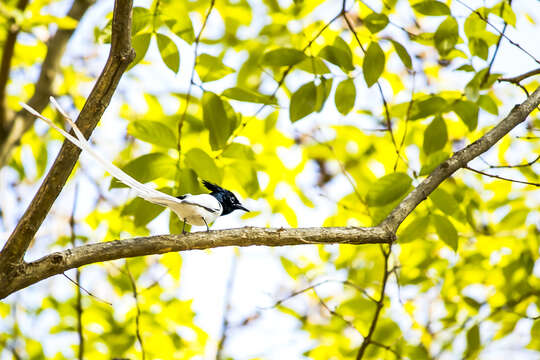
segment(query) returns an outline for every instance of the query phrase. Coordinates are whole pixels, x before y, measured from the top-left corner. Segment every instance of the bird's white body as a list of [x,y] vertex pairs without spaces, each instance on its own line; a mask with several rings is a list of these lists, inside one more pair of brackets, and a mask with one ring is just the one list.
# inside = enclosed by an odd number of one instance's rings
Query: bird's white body
[[136,192],[138,196],[150,202],[163,206],[168,207],[183,221],[189,224],[199,226],[207,226],[218,218],[223,213],[223,206],[216,198],[208,194],[193,195],[187,194],[177,198],[154,189],[153,188],[138,181],[124,172],[109,161],[105,159],[93,149],[77,126],[58,104],[52,96],[50,99],[52,103],[71,125],[77,137],[75,138],[64,130],[26,104],[20,103],[25,109],[37,117],[43,120],[58,131],[67,139],[85,152],[89,154],[97,161],[114,177]]

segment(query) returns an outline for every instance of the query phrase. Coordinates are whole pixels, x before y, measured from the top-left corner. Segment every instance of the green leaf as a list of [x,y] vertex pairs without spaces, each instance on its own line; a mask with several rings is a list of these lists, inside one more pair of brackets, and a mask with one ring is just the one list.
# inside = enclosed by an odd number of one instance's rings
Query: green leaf
[[449,158],[449,154],[443,151],[439,151],[430,155],[422,166],[420,171],[419,176],[424,176],[429,174],[430,173],[441,164],[441,163]]
[[149,143],[167,148],[177,148],[177,139],[176,135],[171,128],[161,122],[155,121],[140,120],[128,123],[127,132],[138,139]]
[[166,66],[174,72],[177,73],[179,69],[180,59],[179,52],[177,47],[175,43],[168,37],[164,35],[158,33],[156,34],[158,47],[161,57]]
[[336,107],[341,114],[346,115],[351,111],[354,106],[356,98],[356,88],[353,80],[349,78],[344,80],[337,86],[335,94],[335,101]]
[[472,131],[476,129],[478,121],[478,109],[479,111],[478,105],[470,101],[461,100],[457,100],[452,104],[452,109],[461,119],[467,126],[470,131]]
[[409,117],[410,120],[416,120],[427,117],[433,115],[442,113],[446,111],[448,105],[446,99],[436,95],[432,95],[434,96],[430,96],[426,99],[414,101],[411,107]]
[[205,152],[199,148],[193,148],[186,153],[184,161],[186,166],[196,172],[200,179],[208,180],[215,183],[221,183],[222,179],[222,172],[217,166],[212,158]]
[[316,112],[320,112],[322,109],[329,95],[332,88],[333,80],[334,79],[326,79],[322,76],[320,84],[316,86],[317,98],[315,109]]
[[424,238],[428,228],[429,224],[429,216],[418,216],[402,230],[398,236],[398,240],[400,244],[407,243],[412,241],[416,239],[420,239]]
[[380,178],[374,183],[370,187],[366,197],[366,201],[369,206],[382,206],[388,204],[406,194],[409,190],[411,186],[412,180],[406,173],[395,172],[384,176]]
[[426,0],[420,2],[413,5],[413,9],[421,14],[431,16],[439,16],[450,15],[450,10],[447,5],[441,2],[432,0]]
[[144,58],[149,47],[150,42],[151,38],[151,33],[143,33],[137,35],[132,38],[132,46],[136,53],[136,55],[132,63],[129,65],[128,70],[132,68],[140,62]]
[[397,41],[391,40],[392,43],[395,50],[403,64],[409,69],[412,69],[412,60],[405,47],[398,42]]
[[306,58],[296,65],[296,69],[302,70],[307,72],[313,74],[321,75],[331,73],[328,67],[321,58],[312,56]]
[[317,100],[317,91],[314,83],[312,81],[301,86],[291,97],[289,110],[289,114],[291,122],[294,122],[310,114],[316,110]]
[[479,326],[476,324],[470,328],[467,332],[466,336],[467,340],[467,347],[465,353],[465,357],[468,358],[476,358],[475,354],[476,354],[480,347],[480,335]]
[[491,13],[501,18],[510,25],[514,27],[516,26],[516,16],[511,6],[505,1],[501,1],[489,11],[491,12]]
[[449,215],[454,215],[459,208],[459,204],[455,198],[445,190],[439,187],[432,192],[429,196],[430,199],[436,207],[446,214]]
[[426,128],[424,135],[423,148],[424,152],[428,155],[444,148],[448,140],[448,136],[446,124],[441,116],[436,116],[432,121]]
[[342,49],[332,45],[327,45],[319,52],[318,56],[328,61],[333,64],[338,66],[346,72],[354,70],[354,67],[352,61],[352,56],[346,51]]
[[484,39],[475,37],[470,37],[468,46],[470,51],[473,56],[477,56],[484,60],[487,60],[489,52],[489,48],[488,45]]
[[199,77],[202,82],[208,82],[217,80],[222,78],[234,72],[235,70],[223,64],[220,58],[207,54],[203,53],[197,57],[197,62],[195,68],[197,73]]
[[[169,1],[161,3],[159,8],[161,17],[164,23],[174,34],[190,44],[194,43],[195,36],[191,20],[189,16],[187,16],[187,10],[182,2],[178,1]],[[185,13],[185,16],[179,16],[176,14],[182,14]]]
[[224,147],[231,133],[231,126],[228,115],[225,110],[223,102],[219,96],[211,92],[205,92],[202,99],[203,113],[203,121],[205,126],[209,131],[209,138],[212,150],[217,150]]
[[370,32],[374,34],[380,31],[386,27],[389,22],[389,20],[387,16],[383,14],[377,13],[373,13],[369,15],[364,19],[364,23]]
[[298,277],[304,274],[304,271],[300,268],[295,263],[288,259],[283,256],[280,257],[281,263],[283,268],[292,279],[298,279]]
[[255,160],[255,155],[251,147],[243,144],[237,143],[232,143],[226,147],[222,154],[223,157],[228,158],[233,158],[247,160]]
[[434,35],[434,39],[435,45],[441,57],[447,56],[457,43],[459,38],[458,28],[458,24],[456,20],[452,17],[448,15],[447,19],[442,22],[437,29]]
[[384,53],[381,48],[377,42],[371,42],[366,52],[363,63],[363,72],[366,83],[369,87],[376,83],[383,71],[385,66],[385,57]]
[[479,107],[490,113],[494,115],[498,115],[498,108],[494,100],[488,95],[480,95],[478,99],[477,103]]
[[145,30],[151,25],[152,15],[148,9],[141,7],[135,6],[137,7],[133,7],[132,20],[132,25],[131,29],[132,33],[132,36],[134,36]]
[[257,92],[252,90],[239,87],[233,87],[225,90],[221,95],[238,101],[250,102],[255,103],[260,103],[268,105],[273,105],[277,104],[276,99],[270,96],[261,94]]
[[[176,161],[167,155],[162,153],[149,153],[141,156],[131,161],[121,168],[122,170],[140,182],[145,183],[160,178],[174,179],[176,171]],[[111,182],[110,188],[118,188],[125,187],[127,186],[114,178]]]
[[165,207],[155,204],[149,202],[139,197],[136,197],[122,208],[121,215],[126,216],[134,216],[134,223],[136,227],[140,227],[146,225],[164,211]]
[[280,48],[278,49],[272,50],[264,54],[262,58],[262,64],[269,66],[292,66],[300,62],[306,58],[306,55],[301,51],[296,49],[288,48]]
[[431,214],[432,221],[435,226],[437,234],[441,240],[455,251],[457,251],[458,245],[458,236],[457,231],[451,221],[445,216],[435,214]]

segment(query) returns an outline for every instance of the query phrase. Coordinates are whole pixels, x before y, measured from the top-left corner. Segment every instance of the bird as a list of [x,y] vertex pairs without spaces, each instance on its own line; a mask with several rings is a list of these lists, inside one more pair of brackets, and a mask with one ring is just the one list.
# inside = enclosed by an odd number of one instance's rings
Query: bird
[[23,108],[36,117],[44,121],[50,126],[56,130],[72,143],[93,157],[107,171],[115,178],[135,191],[136,195],[152,203],[170,208],[183,222],[182,234],[185,234],[185,224],[200,226],[205,225],[209,232],[209,224],[213,223],[217,218],[231,213],[235,210],[249,211],[238,200],[234,193],[204,179],[202,184],[211,192],[207,194],[185,194],[175,197],[157,190],[145,184],[141,183],[101,156],[89,143],[75,123],[67,114],[53,97],[49,97],[50,102],[71,126],[75,134],[76,138],[58,126],[27,104],[22,102],[19,103]]

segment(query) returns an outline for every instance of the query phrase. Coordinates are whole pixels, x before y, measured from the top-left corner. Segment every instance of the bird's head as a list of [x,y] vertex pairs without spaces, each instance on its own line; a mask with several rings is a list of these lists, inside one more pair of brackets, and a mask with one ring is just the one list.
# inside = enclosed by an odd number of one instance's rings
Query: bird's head
[[210,191],[211,191],[210,195],[214,196],[221,204],[223,206],[223,210],[222,215],[226,215],[236,210],[241,210],[249,212],[239,201],[233,193],[215,184],[209,182],[203,179],[204,186]]

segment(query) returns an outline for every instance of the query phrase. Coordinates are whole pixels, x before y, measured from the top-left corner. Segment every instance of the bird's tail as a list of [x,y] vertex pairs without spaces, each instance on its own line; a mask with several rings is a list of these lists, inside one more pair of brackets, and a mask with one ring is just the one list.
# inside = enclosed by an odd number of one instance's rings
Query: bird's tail
[[169,195],[156,190],[146,185],[141,183],[104,158],[93,149],[84,136],[78,127],[57,102],[53,97],[49,97],[50,101],[71,126],[75,132],[76,138],[55,124],[49,119],[38,112],[27,104],[20,102],[21,106],[33,115],[41,119],[60,133],[67,139],[82,150],[88,153],[98,162],[114,177],[135,191],[139,197],[156,204],[164,206],[168,206],[181,201]]

